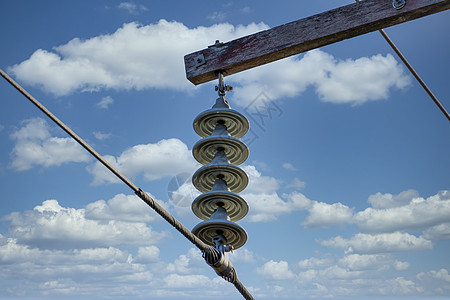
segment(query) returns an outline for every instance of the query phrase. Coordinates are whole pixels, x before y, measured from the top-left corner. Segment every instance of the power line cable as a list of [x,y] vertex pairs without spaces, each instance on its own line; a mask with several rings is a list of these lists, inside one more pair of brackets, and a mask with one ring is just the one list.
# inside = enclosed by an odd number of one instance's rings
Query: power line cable
[[[0,75],[36,106],[46,115],[75,140],[92,155],[106,167],[123,182],[132,189],[137,196],[141,199],[192,243],[202,252],[203,257],[208,264],[216,270],[224,268],[223,264],[225,263],[222,258],[222,253],[213,247],[206,244],[198,238],[188,229],[144,191],[136,186],[127,178],[116,169],[88,144],[53,114],[37,100],[3,71],[0,68]],[[236,288],[246,300],[255,300],[251,294],[237,277],[234,267],[231,267],[228,274],[218,274],[223,278],[233,284]]]

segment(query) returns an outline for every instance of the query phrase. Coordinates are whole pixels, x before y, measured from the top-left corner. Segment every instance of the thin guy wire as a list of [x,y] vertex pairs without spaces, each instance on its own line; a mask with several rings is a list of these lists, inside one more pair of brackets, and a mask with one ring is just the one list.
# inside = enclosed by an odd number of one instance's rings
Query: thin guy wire
[[405,57],[385,32],[383,29],[378,30],[384,38],[399,57],[419,83],[442,112],[446,117],[450,122],[450,115],[429,88]]
[[[379,29],[381,30],[378,30],[383,37],[402,61],[408,69],[427,93],[449,121],[450,121],[450,115],[432,92],[431,90],[422,79],[405,57],[395,44],[389,37],[383,29]],[[356,0],[356,2],[360,2],[360,0]]]
[[[45,107],[3,71],[0,68],[0,75],[6,80],[29,100],[75,140],[92,155],[104,165],[134,191],[136,195],[157,212],[162,217],[198,248],[203,254],[205,258],[207,256],[212,257],[218,251],[214,248],[206,244],[198,238],[172,215],[147,194],[142,190],[138,188],[129,180],[111,165],[99,154],[82,139],[54,115]],[[242,283],[240,282],[235,273],[235,275],[232,283],[246,300],[254,300],[254,298]]]

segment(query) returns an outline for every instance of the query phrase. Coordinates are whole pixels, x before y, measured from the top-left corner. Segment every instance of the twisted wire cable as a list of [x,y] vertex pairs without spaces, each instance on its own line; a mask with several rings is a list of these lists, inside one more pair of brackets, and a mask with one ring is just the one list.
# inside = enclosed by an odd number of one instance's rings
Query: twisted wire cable
[[[0,68],[0,75],[23,95],[76,141],[107,168],[123,182],[133,190],[137,196],[141,199],[192,243],[202,252],[202,255],[206,262],[211,266],[216,266],[219,268],[223,268],[223,262],[221,262],[222,254],[215,248],[206,244],[198,238],[188,229],[151,197],[141,189],[136,186],[127,178],[111,165],[105,159],[61,121],[44,106],[3,71]],[[237,278],[234,267],[230,272],[224,276],[218,275],[226,280],[234,284],[238,290],[245,299],[254,299],[250,293]]]

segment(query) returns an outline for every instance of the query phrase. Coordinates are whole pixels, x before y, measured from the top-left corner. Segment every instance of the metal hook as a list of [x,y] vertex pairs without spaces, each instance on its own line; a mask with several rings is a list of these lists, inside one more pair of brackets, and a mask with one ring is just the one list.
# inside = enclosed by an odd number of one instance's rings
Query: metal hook
[[224,78],[222,72],[218,72],[219,85],[217,86],[215,86],[215,91],[218,91],[218,95],[222,97],[224,97],[228,91],[232,91],[232,86],[226,85],[224,82]]

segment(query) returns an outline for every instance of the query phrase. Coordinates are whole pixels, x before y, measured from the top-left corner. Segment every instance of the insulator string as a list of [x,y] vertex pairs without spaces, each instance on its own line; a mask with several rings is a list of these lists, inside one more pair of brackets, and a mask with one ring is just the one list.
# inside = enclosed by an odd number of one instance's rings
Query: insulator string
[[[184,236],[200,250],[201,250],[203,256],[209,265],[218,263],[220,259],[220,255],[216,249],[206,244],[198,238],[188,229],[144,191],[136,186],[127,178],[116,169],[88,144],[80,137],[76,134],[37,100],[2,70],[0,68],[0,75],[36,106],[40,110],[46,115],[68,134],[115,175],[135,192],[136,195],[141,199],[163,218]],[[234,276],[232,282],[227,278],[223,278],[232,283],[245,299],[254,299],[244,285],[239,281],[233,268]]]

